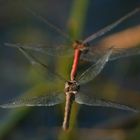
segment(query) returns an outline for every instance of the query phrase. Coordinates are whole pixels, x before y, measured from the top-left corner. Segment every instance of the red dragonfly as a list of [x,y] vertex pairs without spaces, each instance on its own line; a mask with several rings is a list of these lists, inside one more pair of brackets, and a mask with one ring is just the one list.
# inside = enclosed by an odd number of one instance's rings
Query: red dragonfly
[[[82,41],[75,41],[65,33],[61,30],[55,26],[39,15],[38,15],[29,9],[28,9],[32,14],[40,19],[48,25],[48,31],[50,35],[50,39],[48,36],[48,42],[46,43],[47,45],[38,44],[26,45],[22,44],[4,43],[4,45],[12,47],[22,47],[22,48],[30,50],[44,54],[56,56],[64,56],[68,55],[69,56],[74,54],[74,62],[72,67],[71,76],[71,80],[74,80],[77,70],[79,58],[80,58],[87,61],[92,61],[96,62],[100,57],[107,53],[107,51],[113,46],[103,47],[97,47],[95,46],[91,47],[90,43],[96,39],[97,39],[102,36],[106,33],[110,31],[114,28],[116,27],[116,26],[140,11],[140,8],[136,8],[136,9],[132,11],[115,22],[102,29],[88,37]],[[140,52],[140,48],[139,47],[127,48],[121,48],[114,46],[117,44],[114,44],[111,56],[110,55],[109,60],[113,60],[123,57],[139,54]],[[54,35],[57,37],[53,37],[53,40],[51,40]],[[70,46],[69,48],[70,44],[72,44],[71,47]]]
[[[95,48],[95,52],[91,51],[92,47],[88,47],[88,43],[93,40],[103,35],[112,29],[120,23],[131,16],[138,12],[140,9],[136,9],[127,15],[126,15],[116,22],[108,26],[96,33],[92,35],[86,39],[82,42],[81,41],[77,41],[72,45],[74,49],[74,59],[73,66],[72,68],[70,81],[65,80],[65,78],[56,73],[52,74],[57,77],[60,81],[65,82],[65,88],[64,88],[66,99],[65,110],[63,126],[63,129],[66,130],[69,128],[69,123],[71,108],[73,101],[77,102],[77,103],[95,106],[99,106],[112,107],[120,109],[128,110],[136,112],[138,111],[134,109],[125,105],[118,104],[111,101],[109,101],[101,99],[91,97],[90,95],[85,93],[81,91],[80,85],[84,84],[90,81],[96,77],[101,71],[104,67],[106,63],[110,60],[129,55],[133,55],[138,53],[138,48],[132,49],[123,49],[118,52],[112,45],[110,48],[100,50],[100,49]],[[47,95],[27,97],[17,99],[8,103],[0,106],[4,108],[9,108],[27,106],[51,106],[63,102],[65,98],[63,92],[64,91],[58,91],[52,90]],[[29,59],[32,64],[36,64],[40,66],[46,70],[48,70],[48,69],[47,65],[41,62],[36,56],[31,54],[27,51],[32,51],[49,54],[52,55],[56,55],[59,51],[59,49],[62,54],[66,54],[67,51],[69,55],[72,50],[62,46],[67,46],[66,42],[63,43],[65,44],[56,45],[61,47],[53,48],[53,43],[51,48],[47,47],[45,47],[42,45],[29,45],[31,46],[17,44],[5,43],[5,45],[9,46],[16,47]],[[80,56],[84,59],[88,59],[89,60],[94,61],[96,62],[78,77],[76,77],[78,63]],[[64,36],[68,39],[70,38],[69,37],[47,21],[45,19],[45,22],[59,33],[64,37]],[[41,18],[42,19],[43,18],[39,16],[39,18]],[[70,40],[69,44],[72,41]]]
[[[29,96],[29,95],[16,99],[9,101],[10,102],[2,105],[0,105],[0,107],[5,108],[12,108],[30,106],[52,106],[61,103],[65,101],[65,108],[63,125],[63,129],[66,130],[69,128],[69,122],[71,111],[71,109],[73,101],[77,102],[75,103],[83,104],[91,106],[95,106],[108,107],[126,110],[134,112],[139,112],[139,111],[133,108],[126,105],[119,104],[111,101],[97,98],[92,97],[90,94],[82,92],[82,88],[80,86],[88,82],[96,77],[100,72],[109,59],[110,55],[111,56],[113,48],[109,48],[111,49],[103,55],[96,63],[91,66],[84,72],[78,77],[77,76],[75,80],[70,80],[68,81],[64,78],[58,74],[51,71],[48,72],[51,73],[56,77],[57,81],[58,80],[64,83],[65,83],[65,85],[64,90],[60,90],[56,91],[56,89],[51,90],[45,95],[39,95]],[[33,55],[28,52],[28,51],[21,47],[18,47],[18,48],[33,65],[37,65],[48,71],[49,70],[46,64],[45,64],[41,62]],[[62,93],[64,92],[65,94]]]

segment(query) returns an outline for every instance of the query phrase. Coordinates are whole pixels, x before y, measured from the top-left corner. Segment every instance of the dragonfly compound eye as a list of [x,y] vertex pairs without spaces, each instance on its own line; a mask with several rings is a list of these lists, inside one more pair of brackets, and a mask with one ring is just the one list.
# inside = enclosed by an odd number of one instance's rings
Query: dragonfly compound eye
[[82,43],[79,48],[83,53],[87,53],[89,50],[89,43],[85,43],[85,44]]

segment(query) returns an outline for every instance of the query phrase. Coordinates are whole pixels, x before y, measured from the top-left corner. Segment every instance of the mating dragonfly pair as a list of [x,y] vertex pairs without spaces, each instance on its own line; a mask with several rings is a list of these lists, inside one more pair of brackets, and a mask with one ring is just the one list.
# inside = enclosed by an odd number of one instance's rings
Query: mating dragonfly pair
[[[58,79],[64,83],[65,83],[65,87],[64,90],[65,94],[63,94],[63,90],[58,91],[52,90],[48,93],[46,95],[26,97],[23,97],[2,105],[0,105],[0,107],[5,108],[11,108],[29,106],[52,106],[61,103],[65,100],[66,104],[65,105],[65,109],[63,125],[63,129],[66,130],[69,128],[69,123],[71,108],[73,101],[74,101],[80,104],[83,104],[91,106],[97,106],[110,107],[119,109],[128,110],[135,112],[139,111],[135,109],[127,106],[102,99],[95,98],[88,94],[83,92],[80,90],[80,86],[81,86],[94,79],[102,70],[108,61],[117,59],[121,57],[129,56],[133,55],[138,54],[140,53],[140,48],[119,48],[119,49],[114,46],[110,46],[107,48],[103,48],[93,47],[89,45],[90,42],[102,36],[109,31],[125,20],[132,16],[140,11],[140,8],[138,8],[133,11],[129,13],[114,23],[102,29],[96,33],[87,38],[83,41],[82,42],[78,41],[75,41],[72,46],[73,46],[73,48],[69,47],[68,49],[66,42],[71,43],[74,41],[59,29],[54,26],[40,16],[37,16],[41,19],[49,26],[50,26],[51,30],[54,30],[64,38],[69,41],[62,42],[64,43],[62,44],[58,44],[57,47],[53,47],[53,42],[49,48],[45,45],[22,45],[18,44],[6,43],[4,45],[18,48],[29,60],[33,65],[38,65],[44,69],[45,71],[49,71],[49,69],[47,65],[39,60],[37,56],[33,55],[32,52],[35,52],[40,54],[55,55],[62,55],[62,56],[67,54],[69,55],[74,54],[74,60],[71,72],[71,77],[69,81],[65,80],[66,79],[56,73],[50,72],[54,74],[57,79]],[[79,59],[82,59],[95,62],[94,63],[93,65],[92,65],[86,70],[78,77],[76,77],[77,69],[79,61]]]

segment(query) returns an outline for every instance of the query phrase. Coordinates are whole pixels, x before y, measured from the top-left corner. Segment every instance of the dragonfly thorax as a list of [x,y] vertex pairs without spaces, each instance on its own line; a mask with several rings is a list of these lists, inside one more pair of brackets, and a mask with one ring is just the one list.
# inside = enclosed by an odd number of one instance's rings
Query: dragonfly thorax
[[83,41],[80,41],[76,40],[73,44],[73,46],[71,46],[75,49],[78,49],[83,52],[83,51],[87,51],[88,49],[89,44],[85,44],[81,42]]
[[65,93],[71,93],[76,94],[79,90],[80,89],[80,85],[75,81],[67,81],[65,84]]

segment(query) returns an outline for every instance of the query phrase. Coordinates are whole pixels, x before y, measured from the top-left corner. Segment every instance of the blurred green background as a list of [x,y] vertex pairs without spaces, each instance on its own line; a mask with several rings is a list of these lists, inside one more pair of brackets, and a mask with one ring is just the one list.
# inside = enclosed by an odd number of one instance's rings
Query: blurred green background
[[[29,44],[32,43],[43,43],[52,42],[57,45],[57,41],[63,39],[59,36],[54,36],[54,33],[48,40],[49,33],[51,32],[48,28],[46,24],[30,13],[26,8],[29,8],[41,15],[69,34],[72,38],[79,39],[83,39],[89,35],[97,31],[103,27],[111,23],[139,6],[140,2],[139,0],[92,0],[39,0],[41,1],[33,0],[24,1],[20,0],[9,1],[11,0],[0,0],[0,44],[1,42],[0,51],[0,104],[8,101],[8,100],[17,96],[24,96],[24,94],[39,94],[43,91],[47,91],[47,87],[50,86],[56,85],[55,81],[50,82],[49,76],[45,76],[36,72],[30,64],[20,52],[14,48],[6,47],[2,44],[6,42],[23,43]],[[71,130],[67,132],[63,132],[61,128],[63,117],[64,104],[51,107],[39,107],[15,109],[0,109],[0,140],[56,140],[54,139],[62,140],[73,139],[103,140],[107,139],[112,140],[140,140],[140,120],[139,114],[135,114],[131,112],[114,109],[99,107],[89,107],[87,106],[74,104],[70,124]],[[139,63],[140,56],[133,56],[135,57],[125,58],[108,63],[100,75],[83,87],[86,92],[90,92],[100,97],[113,100],[117,102],[130,105],[136,108],[140,109],[140,61]],[[54,69],[64,77],[69,78],[72,61],[72,57],[58,57],[42,56],[50,68],[50,69]],[[139,16],[137,15],[128,20],[114,29],[111,33],[123,30],[139,24]],[[80,73],[88,65],[80,65]]]

